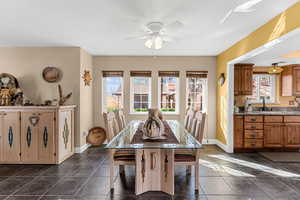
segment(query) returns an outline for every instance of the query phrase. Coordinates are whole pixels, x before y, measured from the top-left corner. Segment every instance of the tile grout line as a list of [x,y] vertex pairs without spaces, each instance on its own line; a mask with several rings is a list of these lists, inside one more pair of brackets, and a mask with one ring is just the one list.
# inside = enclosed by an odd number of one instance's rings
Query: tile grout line
[[81,186],[82,187],[79,187],[77,191],[76,191],[74,195],[77,196],[80,191],[88,182],[93,176],[105,161],[107,159],[103,159],[100,163],[99,166],[94,169],[94,170],[87,179]]
[[37,177],[34,178],[30,181],[25,184],[14,192],[12,194],[8,195],[8,197],[7,198],[12,196],[24,188],[25,188],[25,186],[29,185],[31,183],[35,180],[39,178]]
[[[68,177],[73,177],[71,176],[64,176],[60,178],[59,181],[52,186],[46,191],[42,194],[38,200],[42,199],[45,195],[47,192],[48,192],[58,184],[61,180],[62,179]],[[87,179],[88,181],[91,175],[92,177],[92,173],[93,175],[96,169],[97,170],[105,160],[104,158],[100,163],[98,167],[95,168],[95,169],[91,174]],[[85,181],[82,185],[83,186],[78,189],[80,189],[85,185],[83,184],[87,184],[86,183]],[[77,191],[76,191],[74,195],[76,195],[79,190]]]

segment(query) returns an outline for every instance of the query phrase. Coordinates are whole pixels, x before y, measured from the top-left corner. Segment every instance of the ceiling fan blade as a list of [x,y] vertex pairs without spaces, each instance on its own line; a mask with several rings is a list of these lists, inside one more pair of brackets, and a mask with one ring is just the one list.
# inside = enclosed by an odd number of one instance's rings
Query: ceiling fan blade
[[162,40],[166,42],[173,42],[174,40],[174,38],[166,35],[162,35],[164,36],[161,36]]
[[136,39],[141,40],[147,39],[151,37],[150,35],[146,34],[147,35],[134,36],[130,36],[125,38],[125,40],[132,40]]
[[165,29],[169,31],[176,31],[184,26],[183,23],[177,20],[176,21],[171,23],[164,26]]
[[230,17],[233,12],[233,10],[230,10],[224,17],[220,22],[220,24],[222,24]]
[[234,9],[234,12],[243,12],[251,10],[252,7],[263,1],[264,0],[250,0],[238,6]]

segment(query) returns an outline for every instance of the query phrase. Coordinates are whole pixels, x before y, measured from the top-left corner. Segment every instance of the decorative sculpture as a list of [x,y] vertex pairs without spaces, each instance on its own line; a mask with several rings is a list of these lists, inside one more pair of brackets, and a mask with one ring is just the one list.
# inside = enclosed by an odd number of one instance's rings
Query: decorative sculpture
[[148,118],[145,123],[142,130],[144,134],[144,138],[151,139],[162,139],[162,135],[164,132],[164,125],[161,119],[160,118],[160,113],[158,109],[149,109],[148,114]]
[[7,106],[18,105],[22,104],[23,98],[23,93],[19,86],[19,84],[17,80],[13,75],[5,73],[1,73],[3,74],[0,74],[0,106]]
[[59,97],[59,104],[60,106],[64,105],[67,100],[72,96],[72,92],[65,96],[63,96],[63,94],[62,89],[60,84],[58,85]]
[[92,78],[90,72],[91,71],[85,70],[83,76],[82,77],[84,81],[85,85],[86,86],[90,86],[91,80],[92,82]]

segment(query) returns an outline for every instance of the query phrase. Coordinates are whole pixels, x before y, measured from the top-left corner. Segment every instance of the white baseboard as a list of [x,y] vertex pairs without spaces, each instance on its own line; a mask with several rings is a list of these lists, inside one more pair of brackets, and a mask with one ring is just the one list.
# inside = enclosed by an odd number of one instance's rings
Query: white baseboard
[[75,153],[82,153],[91,146],[90,144],[86,144],[80,147],[75,147]]
[[228,153],[232,153],[228,146],[228,145],[223,144],[223,143],[216,139],[203,139],[202,144],[211,144],[216,145],[226,152]]
[[216,145],[216,143],[215,139],[203,139],[202,142],[202,144],[207,144]]

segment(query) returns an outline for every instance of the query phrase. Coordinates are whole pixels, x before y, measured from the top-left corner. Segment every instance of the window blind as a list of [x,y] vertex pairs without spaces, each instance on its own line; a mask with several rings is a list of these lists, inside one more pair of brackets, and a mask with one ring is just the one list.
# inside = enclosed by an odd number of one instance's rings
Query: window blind
[[102,71],[103,78],[104,77],[123,77],[124,72],[122,71]]
[[186,73],[186,77],[189,78],[207,78],[208,71],[187,71]]
[[131,77],[151,77],[151,71],[131,71],[130,74]]
[[159,76],[162,77],[179,77],[179,71],[159,71]]

